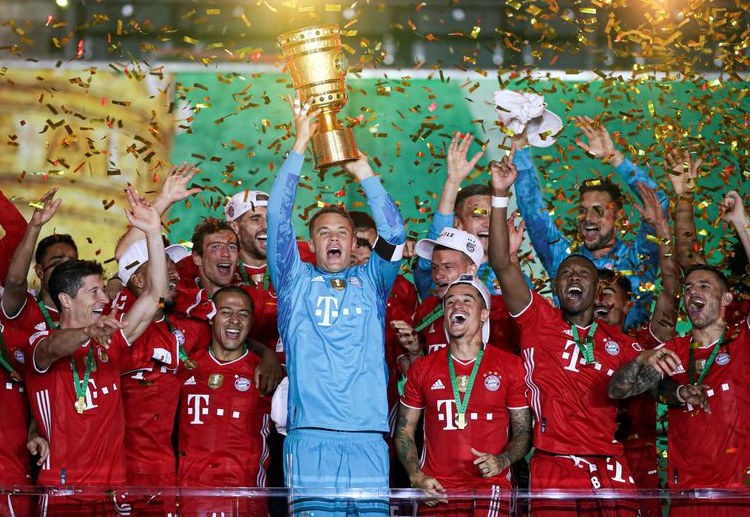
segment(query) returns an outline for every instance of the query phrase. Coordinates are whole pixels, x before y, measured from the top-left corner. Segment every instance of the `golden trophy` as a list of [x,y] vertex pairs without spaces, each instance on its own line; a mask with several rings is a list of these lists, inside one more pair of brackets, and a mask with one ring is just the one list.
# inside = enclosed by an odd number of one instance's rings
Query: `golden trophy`
[[321,108],[322,112],[318,117],[319,127],[312,139],[312,146],[317,168],[322,169],[348,161],[357,159],[359,155],[352,129],[343,127],[336,116],[348,99],[345,82],[348,64],[342,49],[339,26],[334,24],[327,24],[303,28],[280,35],[278,39],[296,90],[303,104],[310,100],[312,105],[311,110]]

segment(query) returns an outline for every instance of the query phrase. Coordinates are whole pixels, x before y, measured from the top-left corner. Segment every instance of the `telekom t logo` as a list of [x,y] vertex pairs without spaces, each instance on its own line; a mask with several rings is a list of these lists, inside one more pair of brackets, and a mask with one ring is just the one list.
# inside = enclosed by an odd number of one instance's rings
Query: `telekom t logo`
[[331,318],[337,318],[339,314],[338,307],[338,300],[333,296],[319,296],[317,302],[315,315],[319,317],[323,317],[322,321],[318,322],[319,326],[331,326],[332,324]]
[[563,368],[566,370],[578,373],[579,372],[578,365],[581,357],[581,353],[580,349],[575,342],[571,340],[567,340],[564,351],[562,354],[562,358],[565,360],[569,360],[569,363]]
[[438,419],[441,421],[446,421],[443,430],[456,430],[458,429],[455,424],[456,413],[455,412],[455,401],[451,399],[444,400],[438,400],[437,403]]
[[204,423],[200,418],[203,415],[208,415],[209,395],[205,394],[188,394],[188,409],[187,411],[188,415],[193,415],[193,420],[189,423],[200,425]]

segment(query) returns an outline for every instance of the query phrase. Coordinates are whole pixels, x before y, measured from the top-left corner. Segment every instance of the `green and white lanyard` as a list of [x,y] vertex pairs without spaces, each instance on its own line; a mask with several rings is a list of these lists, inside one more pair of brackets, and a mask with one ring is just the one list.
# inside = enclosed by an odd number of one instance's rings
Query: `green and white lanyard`
[[728,328],[725,328],[711,353],[705,363],[697,382],[695,380],[695,375],[696,365],[694,353],[696,343],[691,341],[689,349],[689,379],[691,384],[701,385],[705,379],[710,369],[713,365],[720,350],[724,345],[724,341]]
[[47,329],[52,329],[57,328],[57,324],[53,321],[50,315],[46,305],[40,298],[36,298],[37,304],[42,314],[47,325]]
[[[196,361],[190,359],[182,344],[178,343],[178,352],[179,360],[182,362],[186,369],[190,370],[194,369],[197,365]],[[175,330],[168,317],[165,313],[164,318],[169,331],[174,335],[177,340]]]
[[94,343],[92,340],[89,345],[89,349],[85,363],[86,367],[83,381],[80,380],[75,363],[74,357],[71,355],[70,361],[76,396],[77,400],[75,404],[76,409],[79,414],[83,414],[86,408],[85,396],[87,389],[94,362]]
[[582,343],[578,332],[578,328],[575,324],[571,324],[571,330],[573,339],[583,355],[587,365],[593,364],[595,363],[594,354],[594,336],[599,324],[594,321],[591,325],[585,341]]
[[18,373],[10,362],[10,358],[2,332],[0,330],[0,364],[8,371],[10,376],[13,381],[17,382],[21,382],[23,377]]
[[[249,277],[244,264],[241,259],[239,262],[240,274],[242,278],[244,283],[249,286],[254,286],[258,284],[252,281]],[[263,289],[268,292],[270,285],[270,279],[269,270],[268,266],[265,267],[263,278]]]
[[484,349],[482,349],[477,356],[467,384],[463,399],[461,397],[452,357],[450,351],[448,351],[448,364],[451,383],[455,402],[457,410],[457,428],[462,429],[467,427],[466,417],[466,413],[472,390],[484,353]]
[[438,304],[431,312],[427,314],[419,324],[413,329],[415,333],[421,332],[425,328],[444,315],[444,309],[442,303]]

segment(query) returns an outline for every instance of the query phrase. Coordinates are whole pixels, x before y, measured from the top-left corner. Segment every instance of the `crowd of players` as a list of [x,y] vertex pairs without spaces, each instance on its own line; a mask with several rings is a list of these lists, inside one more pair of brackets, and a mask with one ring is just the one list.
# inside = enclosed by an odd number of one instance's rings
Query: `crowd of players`
[[[371,214],[327,206],[309,218],[309,244],[297,238],[292,222],[296,190],[317,111],[291,98],[296,140],[269,193],[242,190],[227,200],[224,219],[206,218],[193,230],[192,249],[163,243],[161,214],[201,190],[189,186],[198,169],[188,165],[176,167],[153,202],[127,190],[129,229],[117,246],[118,276],[105,283],[101,264],[79,258],[73,237],[54,233],[38,239],[62,203],[55,188],[44,195],[27,224],[5,196],[0,195],[2,228],[2,372],[0,444],[0,486],[147,487],[291,487],[288,510],[295,515],[388,515],[387,488],[412,486],[431,496],[417,507],[420,515],[498,515],[531,511],[531,515],[661,515],[660,504],[634,498],[636,488],[658,488],[655,398],[669,406],[667,486],[676,489],[745,487],[750,478],[748,306],[721,270],[707,264],[698,247],[693,211],[700,161],[678,148],[664,158],[673,189],[671,196],[616,149],[605,127],[589,118],[577,118],[587,155],[611,167],[637,198],[641,224],[634,240],[622,241],[618,227],[625,197],[607,174],[584,181],[579,190],[576,240],[568,240],[547,208],[524,133],[514,136],[510,155],[490,164],[491,182],[463,185],[483,153],[468,157],[472,136],[456,134],[447,151],[447,178],[426,239],[408,244],[403,219],[364,156],[343,166],[365,191]],[[110,495],[49,493],[36,499],[2,494],[0,515],[159,515],[268,514],[268,501],[261,498],[135,497],[114,491]],[[740,237],[732,259],[736,280],[746,273],[750,221],[738,193],[729,191],[721,202],[722,217]],[[529,508],[515,508],[512,487],[533,489],[621,490],[621,499],[534,500]],[[525,232],[551,280],[554,301],[541,296],[521,270],[518,254]],[[740,515],[750,510],[741,500],[674,501],[670,515]],[[373,497],[329,499],[316,496],[315,490],[372,489]],[[675,336],[681,301],[692,328],[685,337]],[[522,222],[506,210],[514,184]],[[28,290],[27,277],[32,263],[41,286],[37,293]],[[403,276],[402,261],[412,266],[414,285]],[[478,497],[447,499],[448,494],[474,492]],[[533,446],[527,477],[524,459]]]

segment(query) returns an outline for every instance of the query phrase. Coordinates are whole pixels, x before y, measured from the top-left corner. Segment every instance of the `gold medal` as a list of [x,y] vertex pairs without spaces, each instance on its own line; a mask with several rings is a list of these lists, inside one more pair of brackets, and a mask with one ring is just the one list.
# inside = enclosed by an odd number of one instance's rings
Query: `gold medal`
[[216,389],[222,386],[223,382],[223,375],[219,374],[213,374],[209,376],[208,383],[208,387],[212,389]]
[[461,412],[460,411],[457,415],[457,420],[456,424],[459,430],[460,429],[465,429],[467,426],[466,418],[465,417],[465,413]]
[[183,361],[183,363],[184,367],[188,370],[192,370],[196,368],[197,367],[197,363],[195,360],[191,359],[187,359]]
[[338,290],[340,291],[345,289],[346,287],[346,281],[343,279],[337,279],[335,278],[330,280],[330,282],[334,289]]
[[78,414],[83,414],[86,408],[85,398],[83,397],[79,397],[76,402],[75,405],[76,410]]
[[465,375],[462,375],[457,377],[458,388],[460,392],[464,392],[468,389],[469,376]]
[[13,370],[10,373],[11,380],[17,382],[22,382],[22,378],[20,374],[17,371]]

